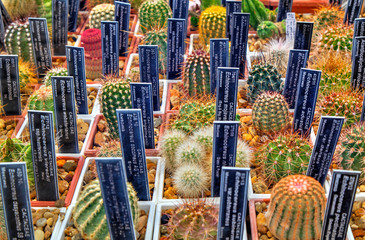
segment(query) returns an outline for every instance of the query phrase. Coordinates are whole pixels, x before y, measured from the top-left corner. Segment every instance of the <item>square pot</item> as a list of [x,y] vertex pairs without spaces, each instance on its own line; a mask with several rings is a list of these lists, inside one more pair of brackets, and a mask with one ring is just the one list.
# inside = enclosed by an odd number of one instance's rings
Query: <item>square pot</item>
[[[61,215],[64,215],[66,212],[66,208],[60,208],[60,211],[57,222],[56,223],[54,226],[54,227],[50,240],[58,240],[59,231],[61,227],[62,219]],[[57,209],[54,207],[32,207],[32,209],[36,210],[47,209],[52,210]]]

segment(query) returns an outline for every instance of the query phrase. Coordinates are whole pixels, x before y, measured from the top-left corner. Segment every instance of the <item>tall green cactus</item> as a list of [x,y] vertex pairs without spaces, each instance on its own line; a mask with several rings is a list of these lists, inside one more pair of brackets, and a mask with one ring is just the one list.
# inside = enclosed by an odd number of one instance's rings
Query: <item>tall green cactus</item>
[[279,240],[310,240],[319,240],[321,236],[322,225],[325,211],[326,202],[326,198],[324,190],[317,180],[311,177],[303,175],[293,175],[282,179],[274,188],[271,195],[270,201],[266,215],[267,225],[271,233]]
[[158,46],[159,56],[159,70],[160,74],[164,74],[166,73],[167,61],[167,28],[163,28],[161,29],[153,30],[146,32],[146,33],[142,39],[142,44],[145,45],[156,45]]
[[29,27],[29,22],[22,23],[20,22],[12,22],[8,27],[6,31],[4,41],[6,49],[9,54],[17,55],[21,57],[23,60],[28,61],[33,61],[33,52],[30,32]]
[[210,44],[210,39],[213,38],[225,38],[226,34],[226,10],[224,7],[218,6],[213,6],[208,8],[202,12],[199,21],[199,37],[200,43],[204,46],[206,46]]
[[156,29],[160,29],[166,27],[167,23],[167,19],[172,17],[172,11],[167,1],[163,0],[148,0],[150,1],[145,1],[141,6],[139,10],[139,18],[142,32],[145,33],[152,30]]
[[245,13],[250,13],[250,25],[255,29],[257,29],[258,25],[263,22],[269,20],[270,12],[264,5],[260,0],[243,0],[242,3],[242,11]]

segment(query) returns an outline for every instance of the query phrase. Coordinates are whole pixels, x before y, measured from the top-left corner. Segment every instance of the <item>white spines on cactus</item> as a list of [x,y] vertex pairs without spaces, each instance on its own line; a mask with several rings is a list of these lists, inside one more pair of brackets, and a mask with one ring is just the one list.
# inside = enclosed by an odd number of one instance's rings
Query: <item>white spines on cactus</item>
[[185,133],[183,131],[179,130],[173,130],[175,129],[166,131],[164,135],[160,144],[161,154],[162,157],[164,158],[165,164],[166,169],[172,172],[175,170],[176,166],[176,151],[179,146],[185,141],[187,137]]
[[176,153],[176,163],[178,167],[184,165],[199,164],[204,164],[203,160],[204,161],[206,153],[203,146],[200,143],[190,139],[189,140],[184,142],[177,148]]
[[251,164],[251,162],[253,158],[253,152],[245,141],[238,139],[237,144],[236,163],[236,167],[247,168],[249,168]]
[[208,126],[206,127],[200,128],[198,131],[194,132],[193,136],[191,138],[196,141],[200,143],[203,147],[204,146],[206,152],[208,153],[212,151],[213,141],[213,126]]

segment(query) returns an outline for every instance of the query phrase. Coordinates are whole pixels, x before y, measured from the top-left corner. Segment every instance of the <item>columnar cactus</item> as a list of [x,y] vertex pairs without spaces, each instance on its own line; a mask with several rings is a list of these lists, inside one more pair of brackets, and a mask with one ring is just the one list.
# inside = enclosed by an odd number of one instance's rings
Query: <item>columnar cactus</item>
[[258,26],[261,22],[269,20],[270,11],[269,10],[265,8],[264,4],[259,0],[246,0],[242,1],[242,11],[245,13],[250,13],[250,25],[256,30]]
[[193,96],[199,95],[210,94],[210,57],[209,53],[203,50],[194,50],[187,58],[183,66],[182,71],[182,79],[184,86],[184,88],[188,94],[188,95]]
[[167,19],[172,17],[172,11],[167,1],[163,0],[150,0],[152,1],[147,1],[143,2],[139,9],[139,18],[142,32],[145,33],[152,30],[156,29],[160,29],[166,27],[167,23]]
[[337,25],[331,28],[330,28],[323,33],[320,41],[320,48],[324,50],[343,51],[351,51],[352,49],[353,27],[349,26],[339,26]]
[[131,101],[130,99],[131,95],[130,88],[129,79],[119,78],[109,76],[106,78],[106,82],[103,86],[101,92],[101,99],[102,111],[107,122],[110,131],[111,137],[115,139],[119,138],[118,122],[117,120],[116,109],[127,109],[131,108]]
[[269,185],[273,185],[283,178],[290,175],[301,174],[305,174],[307,169],[311,154],[312,148],[310,144],[307,139],[301,138],[299,136],[290,134],[283,134],[272,140],[267,142],[259,148],[257,150],[255,153],[256,164],[262,167],[264,177]]
[[2,0],[3,3],[7,11],[12,19],[26,19],[29,17],[36,16],[37,14],[37,5],[35,0]]
[[162,138],[162,140],[160,144],[161,154],[162,156],[165,160],[166,169],[171,172],[175,170],[177,166],[175,156],[176,151],[181,144],[185,141],[187,137],[185,133],[183,131],[179,130],[170,130],[166,131]]
[[311,177],[303,175],[293,175],[282,179],[273,189],[271,196],[270,201],[266,215],[267,225],[271,233],[279,240],[290,240],[295,239],[299,240],[320,239],[326,204],[326,198],[324,190],[317,180]]
[[281,76],[278,71],[273,65],[269,64],[258,64],[253,66],[251,71],[249,73],[248,82],[247,80],[248,86],[248,91],[247,95],[251,103],[254,103],[257,97],[262,93],[266,91],[281,92],[283,87],[283,81],[281,80]]
[[290,123],[289,116],[289,107],[283,96],[281,94],[274,92],[264,92],[257,98],[253,106],[252,112],[252,116],[253,124],[255,128],[259,133],[264,135],[268,135],[280,132],[284,130],[288,127]]
[[29,27],[29,22],[22,23],[20,22],[12,22],[8,27],[6,31],[4,41],[6,49],[9,54],[17,55],[21,57],[23,60],[28,61],[33,61],[33,52],[30,32]]
[[158,30],[153,30],[146,32],[146,33],[142,39],[142,44],[145,45],[156,45],[158,46],[159,56],[159,68],[160,74],[164,74],[166,72],[167,62],[167,28],[163,28]]
[[201,200],[191,200],[183,203],[183,204],[173,211],[166,226],[167,226],[167,231],[172,239],[185,239],[187,240],[194,239],[215,240],[217,237],[217,230],[219,210],[216,206],[209,202]]
[[101,4],[96,6],[91,10],[90,15],[89,25],[91,29],[92,28],[101,29],[101,21],[114,21],[115,9],[115,5],[111,4]]
[[[77,229],[81,234],[84,239],[110,239],[105,212],[99,181],[98,180],[94,180],[84,187],[81,193],[73,210],[73,215],[74,223]],[[139,213],[138,202],[137,194],[130,183],[127,183],[128,192],[130,205],[133,218],[133,222],[136,223],[139,217]]]
[[44,78],[44,82],[45,86],[52,86],[51,78],[55,76],[68,76],[68,72],[67,68],[59,67],[55,68],[53,68],[49,70]]
[[200,43],[204,46],[206,46],[210,44],[210,39],[213,38],[225,38],[226,32],[226,10],[224,7],[218,6],[213,6],[208,8],[202,12],[199,21],[199,37]]
[[91,79],[93,80],[101,77],[102,73],[102,57],[101,34],[101,30],[99,29],[88,29],[82,33],[81,38],[81,47],[84,47],[85,55],[85,60],[86,78]]
[[54,111],[53,96],[52,90],[52,86],[46,86],[48,87],[43,87],[38,90],[32,95],[29,97],[28,102],[28,109],[31,110],[50,111]]
[[205,170],[205,169],[196,164],[191,165],[185,165],[178,167],[173,175],[173,180],[177,190],[177,192],[187,198],[196,198],[204,196],[204,193],[209,190],[210,184],[210,178],[209,174]]

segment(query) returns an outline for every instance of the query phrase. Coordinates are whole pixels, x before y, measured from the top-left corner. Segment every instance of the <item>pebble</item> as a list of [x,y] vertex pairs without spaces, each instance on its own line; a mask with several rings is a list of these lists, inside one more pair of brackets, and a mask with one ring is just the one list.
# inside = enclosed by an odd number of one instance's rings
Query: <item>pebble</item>
[[73,161],[68,161],[63,165],[63,169],[64,169],[68,172],[73,171],[77,168],[77,164],[76,162],[72,160]]
[[267,233],[268,230],[267,227],[265,215],[263,213],[259,213],[257,216],[257,226],[258,232],[263,233]]
[[365,185],[360,185],[360,190],[361,192],[365,192]]
[[34,234],[35,240],[44,240],[45,238],[45,234],[41,229],[40,231],[39,229],[35,231]]
[[47,220],[47,224],[48,226],[52,226],[53,222],[53,218],[48,218]]
[[36,222],[36,226],[39,227],[44,227],[47,223],[47,219],[45,218],[41,218]]
[[54,214],[50,212],[45,212],[43,216],[44,217],[48,219],[49,218],[53,218]]
[[148,218],[146,217],[148,216],[141,216],[138,220],[136,225],[136,229],[137,231],[141,231],[144,226],[146,226]]

